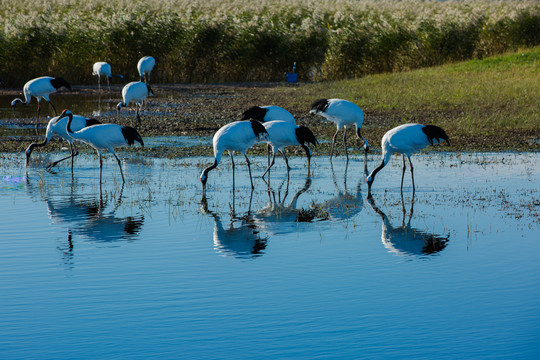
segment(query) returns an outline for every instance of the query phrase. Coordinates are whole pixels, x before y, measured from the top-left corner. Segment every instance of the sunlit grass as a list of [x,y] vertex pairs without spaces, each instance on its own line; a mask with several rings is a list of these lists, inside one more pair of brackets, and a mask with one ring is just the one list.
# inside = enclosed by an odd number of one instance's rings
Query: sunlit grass
[[[360,105],[367,113],[364,127],[369,128],[365,133],[368,137],[375,132],[375,140],[392,126],[407,122],[432,123],[443,127],[463,145],[470,139],[486,136],[501,136],[505,132],[518,131],[522,133],[530,133],[531,137],[538,136],[540,127],[540,48],[536,48],[485,59],[480,61],[476,60],[400,73],[371,75],[358,79],[307,85],[299,89],[283,88],[278,91],[286,92],[284,98],[290,99],[289,107],[304,106],[317,98],[332,97],[348,99]],[[500,143],[501,148],[510,145]]]

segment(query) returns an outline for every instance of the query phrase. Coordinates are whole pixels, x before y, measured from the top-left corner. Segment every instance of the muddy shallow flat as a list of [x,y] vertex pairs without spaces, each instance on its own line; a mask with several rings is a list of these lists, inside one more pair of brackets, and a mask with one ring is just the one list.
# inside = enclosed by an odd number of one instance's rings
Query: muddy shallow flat
[[[401,161],[397,157],[377,176],[371,201],[367,199],[362,160],[354,157],[347,167],[342,155],[331,164],[326,156],[314,156],[310,177],[303,157],[291,157],[292,168],[288,182],[283,161],[279,158],[267,184],[260,178],[267,160],[262,156],[252,156],[255,188],[251,193],[244,160],[236,158],[236,189],[231,186],[232,173],[228,157],[210,176],[206,201],[201,201],[200,171],[212,162],[208,156],[180,159],[150,158],[123,151],[126,183],[123,187],[114,158],[106,157],[101,187],[95,155],[80,155],[72,173],[67,163],[52,173],[42,170],[46,159],[38,157],[26,171],[22,154],[0,154],[3,166],[0,182],[0,265],[2,296],[0,311],[0,358],[137,358],[185,356],[195,358],[356,358],[360,354],[368,358],[452,358],[535,357],[540,329],[540,271],[537,265],[540,200],[538,189],[540,155],[536,153],[459,154],[429,153],[413,157],[417,190],[413,200],[408,171],[402,199],[400,192]],[[368,166],[372,170],[379,161],[378,156],[370,156]],[[49,153],[50,160],[63,154]]]
[[[295,117],[298,123],[310,127],[320,140],[330,140],[336,129],[335,125],[318,117],[310,117],[309,112],[311,102],[322,96],[332,96],[328,94],[321,94],[303,101],[298,101],[296,91],[302,92],[302,84],[289,86],[282,83],[232,83],[230,84],[160,84],[152,85],[155,95],[148,99],[139,129],[143,137],[166,136],[193,136],[212,137],[216,130],[227,123],[240,119],[242,112],[254,105],[277,105],[287,108]],[[113,84],[110,91],[104,90],[100,93],[95,85],[75,86],[73,92],[62,91],[50,97],[58,110],[70,108],[74,113],[96,118],[105,123],[116,123],[122,125],[135,125],[135,112],[133,107],[124,109],[117,114],[115,106],[121,100],[121,84]],[[29,143],[39,138],[35,136],[34,128],[37,104],[34,98],[29,106],[18,106],[14,112],[10,106],[11,99],[22,96],[20,89],[0,89],[0,152],[23,151]],[[540,148],[538,131],[500,129],[502,131],[488,134],[478,134],[473,137],[449,133],[452,140],[452,150],[536,150]],[[381,110],[364,108],[365,116],[362,133],[374,149],[379,147],[383,134],[391,128],[405,122],[431,123],[433,118],[442,118],[447,119],[437,125],[443,126],[455,120],[456,110],[433,114],[428,111],[412,114],[390,109]],[[165,156],[186,156],[207,155],[211,153],[211,148],[193,149],[190,153],[181,148],[178,152],[172,147],[166,151]],[[40,134],[43,138],[48,120],[54,114],[50,106],[44,102],[40,124]],[[350,130],[348,138],[352,151],[357,151],[362,144],[356,139],[354,132]],[[322,143],[318,154],[329,153],[329,143]],[[159,152],[151,155],[160,156]]]

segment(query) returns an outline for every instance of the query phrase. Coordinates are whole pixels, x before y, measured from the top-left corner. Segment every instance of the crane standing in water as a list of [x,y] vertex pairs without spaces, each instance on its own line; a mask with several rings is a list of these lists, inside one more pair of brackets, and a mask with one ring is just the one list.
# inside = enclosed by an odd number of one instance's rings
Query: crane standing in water
[[371,188],[377,173],[387,165],[393,153],[403,154],[403,168],[401,182],[401,192],[403,188],[403,181],[406,167],[405,162],[405,157],[408,158],[411,174],[413,189],[414,193],[415,187],[413,170],[413,166],[410,158],[412,153],[421,150],[430,145],[438,144],[445,141],[450,144],[449,139],[444,130],[439,127],[433,125],[411,124],[405,124],[394,128],[385,133],[381,141],[382,155],[382,163],[370,173],[366,179],[368,186],[368,196],[371,196]]

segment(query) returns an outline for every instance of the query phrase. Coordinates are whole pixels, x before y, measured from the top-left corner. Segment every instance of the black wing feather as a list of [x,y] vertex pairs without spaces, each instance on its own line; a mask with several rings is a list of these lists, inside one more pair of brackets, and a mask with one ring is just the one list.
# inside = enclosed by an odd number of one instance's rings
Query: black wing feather
[[436,139],[440,142],[443,140],[449,143],[449,139],[447,135],[443,129],[437,126],[431,125],[425,125],[422,129],[422,130],[427,137],[430,144],[433,145],[433,140]]
[[129,127],[125,126],[127,127],[122,127],[122,133],[127,142],[129,146],[133,145],[135,141],[137,141],[142,145],[140,146],[145,146],[142,138],[135,128]]
[[62,87],[65,87],[71,91],[72,91],[71,85],[63,78],[59,77],[56,77],[50,80],[52,86],[57,90]]
[[259,138],[261,134],[267,133],[266,128],[259,122],[255,120],[250,120],[254,133],[257,138]]
[[304,145],[306,142],[310,144],[317,145],[318,143],[317,139],[313,133],[308,127],[304,126],[300,126],[296,128],[295,133],[297,139],[299,143]]
[[102,123],[96,119],[90,118],[91,119],[86,119],[86,127],[100,124]]
[[316,110],[322,112],[324,112],[327,108],[329,104],[329,103],[328,99],[319,99],[311,104],[311,108],[312,110]]
[[265,122],[264,118],[268,110],[258,106],[254,106],[246,110],[243,114],[242,112],[242,116],[241,120],[246,120],[253,119],[261,122]]

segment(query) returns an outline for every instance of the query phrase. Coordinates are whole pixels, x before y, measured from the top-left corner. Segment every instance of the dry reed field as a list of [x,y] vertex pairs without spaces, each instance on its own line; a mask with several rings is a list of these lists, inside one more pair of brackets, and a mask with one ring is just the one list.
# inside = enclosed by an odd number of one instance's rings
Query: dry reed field
[[113,1],[97,0],[3,0],[0,12],[0,76],[8,86],[20,86],[33,77],[49,74],[65,77],[74,83],[92,83],[91,68],[94,61],[109,61],[117,73],[135,75],[134,66],[142,54],[157,57],[159,65],[153,75],[155,81],[171,83],[184,82],[281,81],[296,61],[300,81],[332,80],[357,77],[375,73],[402,71],[470,59],[477,59],[511,50],[540,44],[540,3],[536,1],[489,1],[485,0],[449,1],[301,0],[297,1],[277,0],[252,1],[124,0]]

